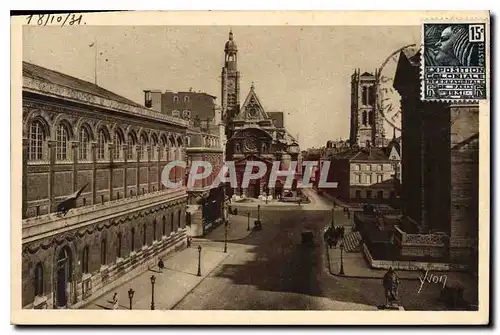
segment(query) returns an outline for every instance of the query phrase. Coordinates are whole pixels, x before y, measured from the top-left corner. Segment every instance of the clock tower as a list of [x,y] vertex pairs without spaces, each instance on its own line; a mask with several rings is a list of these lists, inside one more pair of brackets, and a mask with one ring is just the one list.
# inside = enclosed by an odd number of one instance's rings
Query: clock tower
[[226,124],[226,135],[229,139],[232,135],[232,124],[233,118],[239,114],[239,110],[240,100],[239,96],[240,90],[240,74],[237,68],[237,46],[234,40],[232,30],[229,33],[229,40],[226,42],[224,50],[225,54],[224,65],[222,69],[221,81],[222,85],[221,90],[222,90],[221,95],[222,115],[223,119]]

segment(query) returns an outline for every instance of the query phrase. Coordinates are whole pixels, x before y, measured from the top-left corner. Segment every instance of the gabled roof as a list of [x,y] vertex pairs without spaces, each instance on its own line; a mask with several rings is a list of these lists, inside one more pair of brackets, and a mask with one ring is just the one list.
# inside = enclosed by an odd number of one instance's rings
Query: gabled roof
[[239,114],[235,118],[235,120],[245,120],[249,119],[258,120],[269,119],[269,115],[265,111],[262,104],[255,91],[253,83]]
[[371,147],[373,148],[366,148],[358,149],[356,153],[350,157],[351,162],[352,161],[387,161],[389,158],[387,154],[385,152],[383,148],[375,147]]
[[49,69],[27,62],[23,61],[23,77],[34,79],[41,81],[63,86],[80,91],[105,98],[111,100],[134,106],[145,108],[145,107],[133,101],[105,89],[95,84]]
[[370,77],[374,77],[374,75],[370,73],[366,72],[365,71],[362,75],[361,73],[361,76]]

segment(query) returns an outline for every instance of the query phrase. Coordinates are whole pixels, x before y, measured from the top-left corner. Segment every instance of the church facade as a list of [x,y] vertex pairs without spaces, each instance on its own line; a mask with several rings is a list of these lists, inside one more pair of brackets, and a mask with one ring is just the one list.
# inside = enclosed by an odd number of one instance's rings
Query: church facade
[[[277,183],[268,187],[269,176],[273,162],[280,161],[280,170],[288,170],[292,161],[298,161],[296,175],[290,188],[294,190],[300,177],[300,150],[297,140],[288,133],[283,122],[283,112],[266,112],[257,94],[253,83],[243,104],[240,107],[240,73],[237,66],[237,56],[238,50],[231,31],[225,46],[225,56],[222,74],[221,107],[226,126],[226,161],[234,161],[237,175],[238,187],[231,189],[228,193],[255,198],[263,195],[277,197],[281,197],[286,189],[284,179],[278,178]],[[266,173],[261,179],[251,180],[248,186],[242,185],[243,175],[248,161],[262,161],[267,167]]]

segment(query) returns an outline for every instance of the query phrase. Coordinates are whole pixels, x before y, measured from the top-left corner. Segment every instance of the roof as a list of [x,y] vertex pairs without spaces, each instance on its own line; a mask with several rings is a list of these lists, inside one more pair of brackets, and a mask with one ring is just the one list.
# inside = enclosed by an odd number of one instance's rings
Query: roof
[[375,147],[370,148],[354,148],[332,155],[333,158],[338,159],[347,159],[353,161],[385,161],[389,159],[388,155],[383,148]]
[[137,103],[124,97],[107,90],[93,83],[83,80],[49,69],[27,62],[23,61],[23,76],[41,81],[63,86],[80,91],[105,98],[111,100],[134,106],[145,108],[144,106]]
[[365,76],[374,77],[374,75],[370,73],[367,72],[363,72],[365,73],[361,74],[361,76]]

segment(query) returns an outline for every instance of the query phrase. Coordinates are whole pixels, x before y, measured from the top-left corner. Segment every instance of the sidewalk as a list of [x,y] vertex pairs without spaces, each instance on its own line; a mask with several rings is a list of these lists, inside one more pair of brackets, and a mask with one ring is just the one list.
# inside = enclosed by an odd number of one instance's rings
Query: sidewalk
[[[365,260],[362,252],[343,252],[342,256],[344,272],[344,275],[339,275],[341,264],[340,248],[327,249],[327,259],[329,263],[329,270],[332,275],[349,278],[368,279],[374,279],[381,280],[387,271],[386,269],[372,269]],[[456,286],[460,286],[464,288],[464,297],[470,301],[474,301],[474,290],[475,288],[474,279],[470,274],[462,272],[440,271],[428,271],[434,277],[446,276],[446,286],[451,287]],[[394,269],[401,280],[412,280],[420,282],[425,276],[425,272]]]
[[[250,216],[250,230],[247,230],[248,226],[248,219],[247,214],[242,211],[239,213],[243,215],[229,215],[229,223],[228,230],[227,241],[235,241],[240,240],[247,237],[252,233],[252,229],[254,225],[254,221],[257,219]],[[225,224],[221,224],[201,238],[193,238],[193,242],[205,240],[218,241],[225,241]]]
[[172,308],[177,304],[220,264],[229,254],[206,247],[203,248],[201,254],[201,276],[197,277],[198,263],[198,247],[196,243],[190,248],[185,249],[164,260],[165,268],[161,271],[156,267],[138,276],[92,301],[82,308],[87,309],[112,309],[112,297],[116,291],[119,304],[119,309],[129,309],[128,289],[132,289],[135,291],[132,302],[132,309],[143,310],[151,310],[152,286],[150,278],[153,274],[156,278],[154,289],[155,310],[168,310]]

